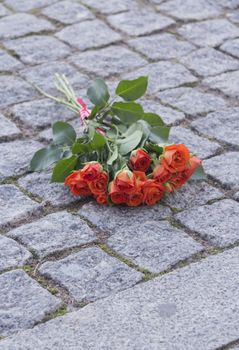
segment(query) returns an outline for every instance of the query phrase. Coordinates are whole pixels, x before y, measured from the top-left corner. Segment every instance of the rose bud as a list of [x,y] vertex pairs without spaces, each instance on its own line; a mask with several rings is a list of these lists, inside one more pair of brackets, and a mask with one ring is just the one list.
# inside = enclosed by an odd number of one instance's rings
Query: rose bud
[[162,164],[169,172],[173,173],[182,171],[186,169],[189,163],[190,155],[188,148],[185,145],[181,144],[173,144],[175,145],[170,145],[165,147],[165,149],[162,159],[161,157]]
[[144,197],[143,202],[148,205],[153,205],[159,201],[162,197],[164,193],[163,186],[158,183],[154,180],[150,179],[143,185],[142,189]]
[[99,175],[96,180],[89,182],[89,187],[91,191],[94,195],[99,195],[105,193],[107,186],[109,178],[108,174],[104,171],[102,171]]
[[151,163],[151,158],[147,152],[142,149],[139,149],[132,152],[130,158],[130,165],[133,170],[145,172],[147,171]]
[[85,165],[83,169],[81,169],[81,176],[83,180],[88,181],[92,181],[96,180],[99,176],[103,169],[101,165],[97,162],[90,162]]
[[136,192],[135,191],[135,177],[133,173],[131,171],[127,170],[123,170],[119,172],[116,175],[114,182],[116,187],[118,188],[119,192],[130,193]]
[[114,180],[110,183],[109,190],[109,194],[111,199],[114,204],[121,204],[126,203],[128,196],[126,193],[120,191],[116,185]]

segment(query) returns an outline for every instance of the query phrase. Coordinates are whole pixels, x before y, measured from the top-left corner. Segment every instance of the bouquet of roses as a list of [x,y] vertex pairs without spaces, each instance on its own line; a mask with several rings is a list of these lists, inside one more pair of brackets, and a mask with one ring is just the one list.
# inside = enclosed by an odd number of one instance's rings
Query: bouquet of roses
[[145,112],[140,104],[135,102],[145,94],[148,83],[148,78],[143,76],[133,80],[124,80],[120,81],[115,91],[116,96],[111,99],[107,85],[102,79],[95,79],[87,91],[87,96],[94,106],[89,110],[83,100],[77,97],[65,76],[56,75],[56,86],[62,97],[55,97],[40,91],[45,95],[63,104],[78,115],[85,131],[79,136],[69,123],[60,121],[53,124],[53,141],[51,145],[36,152],[31,161],[31,171],[40,171],[51,167],[55,163],[52,174],[52,182],[64,182],[75,196],[93,196],[99,204],[125,204],[129,206],[137,206],[141,204],[152,205],[158,202],[165,193],[173,192],[180,188],[193,174],[195,178],[203,178],[204,174],[200,159],[193,155],[184,144],[167,144],[170,128],[166,126],[161,117],[155,113]]

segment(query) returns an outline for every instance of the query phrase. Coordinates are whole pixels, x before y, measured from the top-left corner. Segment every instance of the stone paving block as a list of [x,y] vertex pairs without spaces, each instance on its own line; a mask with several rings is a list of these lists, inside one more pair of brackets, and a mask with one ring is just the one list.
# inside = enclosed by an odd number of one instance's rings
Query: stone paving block
[[40,64],[40,63],[52,61],[63,58],[68,55],[69,55],[71,51],[69,47],[55,38],[48,36],[33,35],[25,38],[21,38],[4,42],[5,47],[9,49],[14,51],[20,58],[23,62],[31,65],[36,64]]
[[159,114],[161,116],[165,123],[169,125],[182,121],[185,117],[184,113],[169,107],[167,107],[154,100],[146,100],[144,99],[143,101],[139,101],[141,102],[145,112],[150,112]]
[[194,181],[190,181],[184,185],[180,190],[172,194],[166,195],[162,201],[172,208],[179,210],[189,209],[193,207],[197,207],[197,206],[206,204],[210,201],[217,199],[223,198],[223,193],[216,188],[209,185],[205,182]]
[[12,104],[21,102],[32,99],[33,98],[37,96],[37,92],[27,83],[21,79],[17,77],[12,76],[8,76],[4,75],[6,76],[0,76],[0,97],[1,95],[0,104],[0,108],[4,108]]
[[45,31],[54,30],[54,26],[47,20],[38,18],[34,15],[21,13],[17,13],[3,18],[0,21],[0,39],[6,39],[15,38],[29,34],[35,33],[39,33]]
[[226,200],[221,200],[210,205],[201,206],[187,210],[183,212],[176,215],[176,219],[191,230],[195,231],[203,238],[215,245],[221,247],[227,246],[235,243],[239,241],[238,231],[239,221],[239,203],[233,200],[225,199]]
[[141,53],[154,60],[161,59],[178,58],[182,56],[187,55],[193,50],[195,49],[195,46],[187,42],[182,40],[178,40],[174,35],[167,33],[160,34],[156,34],[154,35],[141,37],[129,40],[128,44]]
[[195,115],[203,113],[207,113],[212,111],[219,110],[226,107],[226,103],[224,99],[218,96],[212,95],[212,94],[199,91],[194,88],[186,87],[180,87],[182,88],[172,89],[156,94],[163,102],[171,105],[182,110],[185,114]]
[[230,108],[211,113],[206,116],[208,117],[201,118],[196,120],[192,122],[191,126],[198,131],[208,137],[213,137],[218,140],[227,143],[235,145],[239,145],[239,108]]
[[20,2],[15,0],[5,0],[5,4],[12,8],[14,10],[18,12],[25,12],[46,6],[56,2],[56,0],[21,0]]
[[54,262],[46,262],[40,267],[39,272],[44,275],[51,278],[67,288],[70,294],[78,301],[93,301],[97,299],[106,297],[112,293],[131,287],[141,280],[144,275],[130,268],[125,264],[115,258],[110,256],[97,247],[93,247],[91,248],[87,248],[77,253],[71,255],[61,260]]
[[[82,50],[99,47],[106,45],[108,45],[121,40],[121,36],[110,28],[101,20],[96,19],[91,21],[85,21],[81,23],[74,24],[63,29],[55,35],[61,40],[66,42],[76,48]],[[84,35],[76,35],[76,33],[81,33]]]
[[232,22],[239,23],[239,10],[234,10],[233,12],[229,13],[227,13],[227,16]]
[[78,72],[75,68],[70,65],[66,63],[60,62],[51,62],[49,63],[45,63],[37,66],[24,69],[19,73],[28,81],[36,85],[46,92],[54,94],[57,92],[54,83],[54,77],[56,73],[60,74],[64,74],[76,90],[81,89],[87,87],[89,82],[89,78],[84,74]]
[[152,63],[144,67],[127,74],[123,77],[129,79],[133,79],[139,76],[144,75],[149,75],[149,83],[147,93],[155,93],[160,90],[170,89],[188,83],[192,83],[197,82],[198,79],[189,72],[185,67],[180,64],[177,64],[169,62],[159,62],[155,63]]
[[93,202],[83,205],[82,207],[78,212],[80,216],[89,221],[99,229],[103,231],[106,231],[114,233],[120,228],[130,227],[128,226],[136,227],[138,223],[143,223],[147,220],[152,220],[156,221],[164,219],[171,215],[170,209],[160,204],[150,207],[145,206],[134,208],[120,206],[116,207],[103,207]]
[[232,40],[226,41],[223,45],[219,48],[227,53],[232,55],[238,58],[239,58],[239,39],[234,39]]
[[11,12],[4,6],[2,5],[4,4],[0,4],[0,17],[3,17],[11,14]]
[[221,149],[221,146],[215,142],[210,141],[206,138],[199,136],[195,134],[189,129],[179,126],[171,128],[169,142],[176,143],[184,143],[189,148],[190,152],[195,153],[199,158],[203,159],[213,155],[214,154]]
[[226,8],[233,9],[239,6],[239,0],[218,0],[218,5],[219,3],[222,7]]
[[125,33],[132,36],[137,36],[142,35],[149,34],[155,31],[163,29],[175,23],[176,22],[172,19],[152,11],[148,9],[144,9],[138,10],[131,11],[109,16],[108,20],[112,27]]
[[239,65],[238,60],[234,59],[229,56],[222,53],[212,48],[202,48],[184,57],[179,59],[181,63],[182,63],[188,68],[193,70],[202,76],[206,77],[212,75],[216,75],[222,73],[226,71],[234,70],[238,69]]
[[24,65],[15,58],[10,55],[4,51],[2,50],[0,50],[0,71],[4,72],[5,71],[12,71],[20,68]]
[[145,349],[150,350],[156,350],[160,349],[175,350],[175,343],[178,349],[188,350],[197,349],[210,350],[222,347],[226,344],[233,342],[238,338],[239,328],[237,310],[239,306],[239,291],[238,287],[239,271],[238,259],[239,255],[239,248],[237,247],[178,270],[145,283],[141,283],[135,287],[89,305],[79,310],[37,326],[33,329],[22,332],[1,342],[1,350],[20,350],[33,349],[44,350],[48,348],[52,350],[68,349],[75,350],[85,350],[89,348],[100,350],[110,349],[119,350]]
[[[110,75],[120,74],[137,68],[147,64],[146,60],[142,58],[138,54],[131,51],[126,48],[119,46],[111,46],[106,48],[101,49],[77,54],[71,57],[71,62],[80,68],[95,74],[99,77],[106,77]],[[116,59],[116,57],[120,57],[120,59]]]
[[5,118],[0,112],[0,126],[1,124],[0,133],[0,140],[10,139],[21,135],[21,132],[17,126],[12,122],[9,119]]
[[188,20],[201,20],[213,17],[219,16],[222,12],[221,7],[217,6],[217,2],[213,2],[206,0],[172,0],[163,3],[159,6],[159,10],[178,19],[183,21]]
[[234,194],[234,199],[238,201],[239,201],[239,191]]
[[112,236],[107,241],[108,246],[121,255],[129,259],[139,266],[145,268],[151,272],[158,273],[168,269],[177,263],[203,250],[203,246],[195,241],[184,232],[172,226],[167,222],[163,222],[158,223],[154,221],[147,221],[135,227],[128,227],[120,229]]
[[30,140],[17,140],[12,142],[0,143],[0,152],[1,156],[0,161],[0,179],[1,181],[4,177],[8,177],[22,174],[28,167],[31,159],[35,152],[40,148],[42,148],[42,144],[36,141]]
[[238,28],[225,19],[212,19],[214,20],[209,20],[195,23],[191,23],[183,25],[178,31],[180,35],[181,35],[190,41],[200,46],[217,46],[223,43],[224,40],[236,37],[239,35],[239,28]]
[[24,265],[31,257],[32,256],[30,252],[29,252],[23,247],[13,240],[6,237],[0,235],[0,272],[1,272],[7,269],[15,267]]
[[33,173],[19,179],[18,182],[21,187],[35,195],[41,198],[46,203],[48,203],[54,206],[60,207],[66,205],[78,202],[81,200],[80,197],[76,197],[71,194],[68,189],[63,184],[55,183],[51,183],[51,174],[45,173]]
[[102,1],[94,0],[83,0],[81,2],[83,3],[87,6],[101,13],[106,14],[112,14],[125,11],[132,8],[137,8],[137,4],[138,3],[133,0],[130,1],[126,0],[120,0],[122,1],[114,0],[109,1],[107,0],[100,0]]
[[10,109],[11,117],[25,124],[29,127],[34,128],[40,128],[49,126],[55,122],[59,120],[66,120],[73,117],[75,114],[71,112],[66,108],[64,106],[49,99],[43,99],[39,100],[36,100],[15,105]]
[[95,241],[97,238],[95,234],[89,226],[84,221],[79,218],[79,216],[73,215],[65,211],[63,211],[45,216],[45,217],[37,221],[19,227],[7,233],[8,237],[14,238],[21,242],[26,246],[33,250],[41,259],[47,255],[75,247]]
[[203,84],[204,84],[212,88],[212,89],[216,89],[221,91],[225,94],[231,97],[239,97],[239,71],[235,71],[237,72],[232,72],[224,73],[215,77],[208,78],[203,80]]
[[61,301],[39,285],[36,281],[32,279],[22,270],[16,270],[0,275],[0,332],[1,336],[6,336],[28,328],[32,328],[35,324],[43,319],[46,314],[54,311],[61,305]]
[[54,4],[42,10],[42,13],[46,16],[54,20],[56,20],[64,24],[72,24],[76,22],[80,22],[89,19],[94,19],[94,17],[93,13],[89,11],[86,7],[81,5],[81,4],[71,1],[62,1]]
[[23,219],[31,215],[40,209],[40,204],[35,202],[26,196],[21,192],[13,185],[0,185],[0,227],[2,228],[6,227],[10,224],[14,224],[18,221]]
[[204,161],[204,167],[207,174],[208,174],[218,181],[223,184],[226,188],[239,189],[239,179],[238,175],[239,171],[239,152],[227,152],[227,153],[214,157]]

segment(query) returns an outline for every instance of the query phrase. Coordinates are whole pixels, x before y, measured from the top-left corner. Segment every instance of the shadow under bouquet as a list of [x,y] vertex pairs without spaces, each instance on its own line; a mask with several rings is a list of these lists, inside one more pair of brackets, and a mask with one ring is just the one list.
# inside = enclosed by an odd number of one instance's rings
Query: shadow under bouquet
[[149,78],[142,76],[133,80],[124,80],[120,81],[115,91],[115,96],[111,99],[107,85],[102,79],[95,79],[87,90],[87,95],[93,106],[90,111],[82,99],[78,98],[65,76],[56,75],[56,89],[61,93],[61,97],[51,96],[40,90],[44,95],[64,105],[78,115],[85,131],[79,136],[69,123],[59,121],[53,124],[53,141],[51,145],[36,152],[31,161],[30,167],[31,171],[41,171],[53,167],[52,182],[64,182],[75,196],[93,196],[99,204],[124,204],[129,206],[152,205],[160,201],[165,193],[171,193],[177,190],[191,177],[202,180],[205,176],[200,159],[190,152],[184,144],[167,144],[170,130],[159,115],[149,112],[145,112],[140,104],[135,102],[146,93]]

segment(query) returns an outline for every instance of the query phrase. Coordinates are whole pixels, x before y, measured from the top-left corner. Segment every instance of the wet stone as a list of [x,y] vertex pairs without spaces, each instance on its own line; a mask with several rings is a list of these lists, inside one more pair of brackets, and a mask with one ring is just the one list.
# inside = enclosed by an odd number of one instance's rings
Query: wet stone
[[200,206],[199,207],[190,209],[176,215],[176,219],[191,230],[196,231],[202,238],[207,240],[213,244],[217,246],[222,247],[235,243],[239,241],[238,233],[239,219],[239,203],[233,200],[225,199],[226,200],[221,200],[210,205]]
[[13,106],[10,110],[11,116],[15,119],[25,124],[29,127],[34,128],[40,128],[49,126],[55,122],[59,120],[66,120],[73,117],[75,115],[66,108],[66,107],[49,99],[42,99],[40,100],[36,100],[29,102],[27,102]]
[[156,59],[161,59],[178,58],[182,56],[187,55],[196,48],[193,45],[187,42],[182,40],[178,40],[174,35],[167,33],[159,34],[148,36],[146,36],[130,40],[128,43],[131,46],[136,50],[145,55],[151,59],[155,60]]
[[230,108],[208,114],[206,118],[201,118],[193,122],[192,122],[191,126],[198,131],[208,137],[213,137],[218,140],[227,143],[235,145],[239,145],[239,118],[238,120],[239,112],[239,108]]
[[159,10],[178,19],[183,21],[188,20],[200,20],[218,16],[223,11],[219,8],[216,3],[217,2],[213,3],[207,0],[172,0],[164,3],[160,5]]
[[89,243],[96,241],[97,238],[95,234],[92,230],[79,216],[73,215],[64,211],[45,216],[44,218],[29,224],[23,225],[7,233],[7,236],[16,239],[35,252],[41,258],[53,253],[55,253]]
[[36,85],[46,92],[57,95],[57,92],[54,83],[54,77],[56,73],[60,74],[64,74],[75,89],[81,89],[88,86],[89,79],[86,75],[78,72],[75,68],[70,65],[66,63],[60,62],[52,62],[48,63],[45,63],[38,66],[25,69],[19,73],[28,81]]
[[[185,57],[181,58],[180,61],[182,63],[202,76],[206,77],[212,75],[216,75],[222,73],[226,71],[235,70],[239,68],[239,62],[235,59],[231,58],[231,57],[220,52],[212,48],[204,48],[193,52]],[[237,47],[238,51],[239,53],[239,49]]]
[[153,63],[125,75],[124,78],[131,79],[135,79],[135,77],[143,75],[149,76],[149,80],[148,93],[154,93],[158,91],[173,88],[188,83],[192,83],[197,82],[197,78],[190,73],[185,67],[180,64],[177,64],[169,62],[159,62],[157,63]]
[[220,48],[222,50],[229,54],[230,54],[238,58],[239,58],[239,39],[232,39],[234,40],[230,40],[224,43]]
[[4,108],[12,104],[21,102],[32,99],[33,98],[37,96],[37,92],[31,87],[31,85],[22,80],[22,79],[11,76],[0,76],[0,97],[1,95],[0,104],[0,108]]
[[42,10],[42,13],[46,16],[50,18],[58,21],[64,24],[72,24],[76,22],[80,22],[88,19],[92,19],[95,17],[94,16],[86,7],[74,2],[65,1],[61,1],[54,4]]
[[31,253],[29,252],[23,247],[13,240],[6,237],[0,235],[0,272],[1,272],[7,269],[21,266],[25,264],[31,257]]
[[40,148],[42,148],[42,144],[36,141],[29,140],[15,140],[17,141],[8,142],[0,144],[0,152],[1,156],[0,161],[0,180],[4,179],[3,178],[22,174],[28,167],[31,159],[36,151]]
[[69,47],[55,38],[47,36],[30,36],[25,38],[21,38],[5,42],[4,45],[9,49],[14,51],[20,58],[24,63],[31,64],[37,64],[45,62],[53,61],[64,57],[68,55],[71,51]]
[[[147,61],[139,56],[138,54],[131,51],[126,48],[119,46],[111,46],[106,48],[98,50],[90,51],[72,56],[71,61],[77,66],[98,76],[105,77],[111,75],[120,74],[147,64]],[[120,59],[116,59],[116,57],[120,57]]]
[[10,55],[4,51],[0,50],[0,71],[4,72],[11,71],[18,69],[22,67],[23,67],[22,63],[20,62],[15,58]]
[[0,5],[0,17],[3,17],[11,14],[9,10],[4,6],[1,4]]
[[25,329],[33,327],[36,323],[41,321],[47,313],[53,312],[61,305],[61,301],[39,285],[36,281],[32,279],[22,270],[16,270],[0,275],[0,336],[6,336]]
[[236,37],[239,35],[239,28],[238,28],[225,19],[215,19],[194,23],[186,24],[181,27],[178,31],[180,35],[181,35],[190,41],[200,46],[217,46],[223,43],[224,40]]
[[6,118],[0,113],[0,126],[1,124],[0,133],[0,140],[4,140],[11,139],[13,138],[21,135],[21,132],[15,124]]
[[10,16],[5,17],[0,20],[0,39],[4,39],[15,38],[29,34],[35,33],[39,33],[45,31],[54,30],[54,26],[49,22],[47,20],[38,18],[33,15],[29,14],[17,13],[19,14],[14,14]]
[[205,182],[194,181],[190,181],[184,185],[181,189],[174,193],[169,195],[165,196],[163,202],[170,206],[170,207],[174,209],[181,210],[189,209],[193,207],[196,207],[200,205],[204,205],[213,200],[223,198],[223,193],[214,187],[213,187]]
[[39,210],[40,206],[39,204],[30,199],[21,192],[13,185],[0,185],[0,219],[1,217],[0,223],[0,227],[3,228],[10,224],[14,224],[18,221],[23,219],[31,215],[35,212]]
[[239,179],[238,175],[239,171],[239,152],[229,152],[224,154],[214,157],[204,161],[204,168],[207,174],[208,174],[215,179],[221,183],[227,188],[235,189],[239,189]]
[[162,222],[158,223],[154,221],[147,221],[136,227],[129,227],[120,229],[112,236],[108,239],[107,244],[118,253],[129,259],[139,266],[145,268],[151,272],[158,273],[168,269],[168,268],[202,250],[203,250],[203,247],[182,231],[172,226],[167,222]]
[[37,8],[40,8],[51,4],[57,1],[55,0],[22,0],[19,2],[15,0],[5,0],[5,4],[9,6],[16,11],[21,12],[23,12],[33,10]]
[[127,228],[130,226],[136,227],[138,223],[143,223],[147,220],[153,220],[158,221],[170,216],[171,214],[170,209],[160,204],[153,206],[143,206],[135,208],[125,207],[122,206],[106,207],[101,206],[93,202],[83,205],[82,207],[78,212],[80,216],[89,221],[99,229],[103,231],[107,231],[111,233],[117,232],[118,228]]
[[142,35],[149,34],[157,30],[164,29],[176,22],[172,19],[147,9],[148,10],[136,10],[114,15],[108,17],[108,20],[112,27],[125,33],[132,36],[137,36]]
[[212,88],[212,89],[216,89],[231,97],[239,97],[239,71],[234,72],[224,73],[215,77],[208,78],[203,81],[203,85],[204,84]]
[[[86,21],[69,26],[57,33],[56,36],[60,39],[77,48],[81,50],[84,50],[110,44],[118,41],[121,39],[120,35],[111,29],[103,22],[97,19],[90,21]],[[84,35],[76,35],[76,33],[84,33]]]
[[39,269],[40,273],[56,281],[68,289],[69,293],[78,301],[93,301],[107,296],[118,291],[131,287],[141,280],[143,274],[133,270],[126,265],[115,258],[110,256],[97,247],[90,248],[87,248],[81,251],[56,262],[46,262]]
[[133,0],[130,1],[126,0],[120,0],[122,1],[114,0],[109,1],[107,0],[100,0],[102,1],[94,0],[82,0],[81,2],[93,9],[101,13],[106,14],[112,14],[125,11],[129,9],[137,7],[136,2]]
[[185,114],[195,115],[203,113],[207,113],[211,111],[219,110],[226,107],[226,102],[221,97],[212,95],[212,94],[199,91],[189,87],[180,87],[182,88],[172,89],[167,91],[161,92],[157,95],[163,102],[171,105],[182,110]]
[[221,149],[221,146],[215,142],[210,141],[206,138],[199,136],[195,134],[190,130],[183,127],[178,126],[176,127],[171,128],[170,133],[169,142],[176,143],[184,143],[189,148],[190,152],[195,153],[199,158],[203,159],[213,155],[214,154]]

